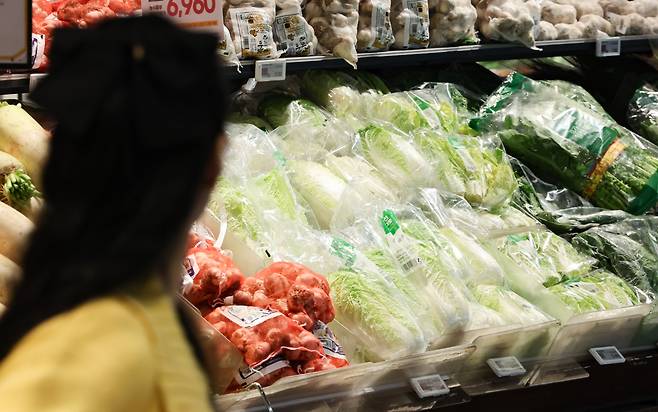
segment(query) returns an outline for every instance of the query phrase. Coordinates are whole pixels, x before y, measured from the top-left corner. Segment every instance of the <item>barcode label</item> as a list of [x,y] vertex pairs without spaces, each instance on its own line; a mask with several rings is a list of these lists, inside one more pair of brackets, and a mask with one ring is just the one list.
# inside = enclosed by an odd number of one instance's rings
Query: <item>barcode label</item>
[[389,5],[385,3],[373,2],[373,6],[371,16],[371,30],[373,34],[373,42],[366,48],[369,50],[378,50],[387,49],[394,41],[390,18],[390,10]]
[[615,346],[609,346],[607,347],[598,347],[589,349],[590,354],[595,358],[600,365],[616,364],[625,362],[625,358],[618,350]]
[[286,59],[275,59],[277,60],[265,61],[256,61],[255,66],[255,78],[257,82],[278,81],[285,80],[286,76]]
[[516,357],[512,356],[508,356],[510,357],[492,358],[487,360],[487,363],[495,374],[499,377],[519,376],[525,374],[526,370]]

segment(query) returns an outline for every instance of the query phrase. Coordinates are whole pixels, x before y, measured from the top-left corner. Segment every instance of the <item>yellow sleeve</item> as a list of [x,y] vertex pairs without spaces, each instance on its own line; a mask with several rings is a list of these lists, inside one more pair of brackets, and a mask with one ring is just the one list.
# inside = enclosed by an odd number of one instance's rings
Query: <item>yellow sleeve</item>
[[156,400],[155,366],[150,337],[138,314],[132,311],[130,307],[117,298],[105,298],[93,301],[71,311],[57,316],[43,323],[26,335],[10,354],[0,365],[0,410],[18,412],[84,412],[88,411],[101,412],[147,411],[152,409]]

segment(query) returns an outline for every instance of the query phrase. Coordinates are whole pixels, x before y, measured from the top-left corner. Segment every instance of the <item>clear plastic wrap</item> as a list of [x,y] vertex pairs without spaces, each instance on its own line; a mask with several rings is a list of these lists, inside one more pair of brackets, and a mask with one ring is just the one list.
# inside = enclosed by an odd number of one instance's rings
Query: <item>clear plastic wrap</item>
[[232,38],[236,55],[241,59],[267,59],[279,57],[281,53],[274,42],[273,26],[275,18],[275,0],[230,0],[223,4],[225,15],[224,20]]
[[349,125],[327,112],[308,100],[295,98],[291,96],[276,94],[266,95],[259,105],[259,111],[268,122],[277,128],[274,133],[282,142],[282,147],[287,157],[296,158],[311,159],[321,161],[327,153],[343,153],[349,151],[353,145],[354,131]]
[[359,17],[357,39],[357,49],[359,52],[382,51],[388,50],[395,41],[390,17],[391,7],[391,0],[360,0],[359,5]]
[[643,302],[644,298],[642,293],[630,286],[622,279],[606,271],[596,271],[579,278],[552,286],[548,289],[553,293],[557,295],[564,303],[576,313],[582,313],[619,308],[636,305]]
[[529,277],[546,287],[584,275],[591,271],[596,262],[596,260],[575,250],[570,243],[547,230],[538,229],[534,231],[507,235],[494,240],[499,251],[507,256],[524,270]]
[[617,210],[609,210],[592,206],[590,202],[568,189],[559,187],[544,181],[534,175],[531,170],[517,160],[512,158],[512,163],[518,178],[519,188],[515,194],[512,202],[514,206],[536,218],[556,233],[577,233],[600,225],[618,222],[633,216],[623,211]]
[[397,49],[410,49],[427,48],[430,43],[430,29],[429,6],[428,0],[391,0],[391,21],[395,39],[393,47]]
[[316,53],[318,42],[313,29],[307,22],[302,13],[302,1],[298,0],[276,0],[277,9],[273,27],[274,39],[283,56],[308,56]]
[[313,28],[318,39],[318,51],[322,54],[333,55],[344,59],[355,68],[358,57],[356,51],[358,20],[359,16],[358,9],[358,0],[332,0],[328,1],[320,0],[309,0],[304,9],[304,16]]
[[630,102],[627,115],[628,121],[632,129],[654,144],[658,144],[658,90],[652,85],[648,83],[637,89]]
[[507,151],[528,166],[539,175],[569,188],[588,198],[595,205],[610,209],[624,210],[633,214],[641,214],[655,206],[658,201],[658,148],[617,124],[607,116],[591,109],[591,105],[564,95],[561,86],[548,82],[534,81],[517,73],[510,75],[499,89],[492,94],[481,110],[480,117],[471,121],[471,126],[480,132],[494,131],[503,142]]
[[463,197],[473,205],[487,209],[497,209],[509,203],[517,187],[515,177],[502,145],[495,136],[483,137],[476,137],[465,135],[448,134],[431,130],[418,130],[413,133],[414,142],[421,152],[429,159],[433,166],[439,183],[438,187],[446,191]]
[[239,65],[238,57],[236,53],[235,46],[232,39],[229,29],[222,23],[221,30],[218,37],[219,37],[218,51],[223,60],[227,63],[232,64]]
[[522,0],[482,0],[477,4],[478,18],[478,26],[481,34],[491,40],[514,42],[520,43],[528,47],[534,47],[535,43],[534,32],[535,34],[535,26],[539,23],[538,7],[530,2],[525,2]]
[[371,163],[390,184],[401,189],[418,187],[433,186],[437,180],[430,161],[415,147],[410,137],[390,127],[375,125],[371,125],[360,130],[358,144],[355,150]]
[[552,318],[544,313],[539,309],[529,302],[509,289],[503,287],[491,285],[479,285],[474,288],[474,293],[475,297],[479,303],[501,315],[507,324],[528,325],[538,324],[552,320]]
[[448,83],[426,83],[420,89],[377,96],[367,102],[366,109],[362,116],[371,121],[381,121],[391,123],[401,130],[407,132],[412,132],[420,128],[437,128],[453,133],[469,133],[467,122],[471,115],[468,110],[468,102],[456,85]]
[[572,243],[576,248],[592,255],[598,259],[602,266],[623,278],[631,284],[646,292],[658,292],[658,217],[652,216],[630,218],[618,223],[596,227],[577,235],[572,239]]
[[477,18],[477,12],[475,8],[469,0],[429,0],[430,30],[430,46],[437,47],[466,43],[474,43],[479,42],[475,33],[475,25]]

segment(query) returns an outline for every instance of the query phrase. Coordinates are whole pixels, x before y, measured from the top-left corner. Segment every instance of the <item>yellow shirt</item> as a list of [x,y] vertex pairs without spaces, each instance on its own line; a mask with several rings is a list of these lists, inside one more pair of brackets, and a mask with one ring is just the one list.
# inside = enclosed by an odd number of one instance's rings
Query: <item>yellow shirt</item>
[[210,411],[208,383],[201,371],[179,323],[172,300],[164,291],[161,282],[154,277],[129,292],[96,299],[41,323],[22,339],[0,365],[0,411],[23,412],[127,412],[132,411],[147,412]]

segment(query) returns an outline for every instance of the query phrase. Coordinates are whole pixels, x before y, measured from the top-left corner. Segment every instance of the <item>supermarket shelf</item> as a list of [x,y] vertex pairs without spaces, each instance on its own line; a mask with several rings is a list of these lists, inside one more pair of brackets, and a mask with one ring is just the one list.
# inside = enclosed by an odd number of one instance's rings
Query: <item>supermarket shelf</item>
[[[424,65],[514,59],[523,59],[547,57],[581,55],[594,55],[596,50],[596,40],[560,40],[537,42],[537,49],[532,49],[516,44],[486,44],[412,50],[395,50],[382,52],[362,53],[358,54],[358,69],[387,69],[408,66],[419,66]],[[312,69],[348,69],[352,67],[341,59],[333,57],[319,56],[285,58],[288,73]],[[628,54],[647,53],[652,51],[652,43],[658,47],[658,36],[627,36],[621,38],[621,54]],[[240,73],[235,66],[229,66],[228,75],[233,78],[245,78],[254,77],[255,61],[243,61]]]
[[[538,42],[536,50],[515,44],[486,44],[412,50],[397,50],[359,54],[358,68],[363,69],[386,69],[436,64],[515,59],[522,59],[561,56],[584,55],[595,55],[596,40],[560,40]],[[335,57],[319,56],[285,58],[288,73],[312,69],[347,69],[352,68],[343,60]],[[36,80],[44,74],[20,74],[0,75],[0,95],[29,92]],[[653,45],[658,47],[658,36],[627,36],[621,38],[621,54],[650,53]],[[255,61],[242,61],[240,71],[234,64],[228,67],[226,73],[229,78],[236,80],[254,77]]]

